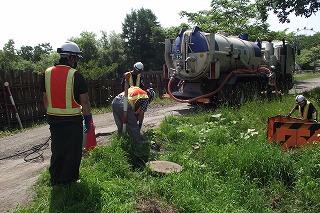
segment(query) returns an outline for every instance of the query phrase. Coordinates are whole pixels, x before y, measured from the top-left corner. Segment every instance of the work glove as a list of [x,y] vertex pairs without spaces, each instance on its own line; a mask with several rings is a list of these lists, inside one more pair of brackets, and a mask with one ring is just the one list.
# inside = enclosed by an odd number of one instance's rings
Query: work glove
[[91,127],[91,125],[92,113],[88,114],[90,115],[83,115],[84,118],[85,128],[84,132],[87,133],[90,131]]
[[314,122],[318,122],[317,119],[314,119]]

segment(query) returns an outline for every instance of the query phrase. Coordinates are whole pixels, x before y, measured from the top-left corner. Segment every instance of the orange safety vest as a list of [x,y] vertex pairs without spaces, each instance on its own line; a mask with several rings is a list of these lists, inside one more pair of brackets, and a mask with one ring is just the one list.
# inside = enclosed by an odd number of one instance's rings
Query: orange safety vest
[[[146,91],[145,91],[138,87],[133,86],[128,89],[128,102],[131,106],[133,111],[135,108],[135,103],[140,99],[147,99],[149,98]],[[139,114],[141,110],[141,107],[134,112],[137,114]],[[124,95],[124,92],[120,93],[123,95]]]
[[141,74],[138,74],[136,79],[136,83],[134,84],[133,82],[132,71],[128,72],[125,73],[125,78],[128,82],[129,80],[129,87],[134,86],[138,86],[138,87],[140,86]]
[[302,111],[300,106],[299,105],[299,110],[301,118],[304,120],[306,120],[308,115],[309,107],[310,103],[308,100],[306,104],[304,107],[303,113]]
[[48,68],[45,72],[45,85],[48,102],[47,114],[51,115],[60,116],[73,116],[81,114],[81,105],[75,101],[74,96],[74,72],[78,71],[68,66],[62,65],[58,65],[53,67]]

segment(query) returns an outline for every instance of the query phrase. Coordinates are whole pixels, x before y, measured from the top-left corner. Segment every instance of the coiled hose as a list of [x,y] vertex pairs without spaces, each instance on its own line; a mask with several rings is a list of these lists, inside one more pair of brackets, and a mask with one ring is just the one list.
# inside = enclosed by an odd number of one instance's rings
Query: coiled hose
[[[17,153],[13,155],[1,158],[0,159],[0,160],[4,160],[18,156],[20,156],[26,154],[24,158],[25,161],[28,162],[33,161],[37,159],[41,159],[41,161],[44,161],[43,152],[43,150],[47,148],[49,145],[49,143],[48,143],[51,139],[51,137],[49,137],[45,142],[34,146],[27,150],[20,152]],[[36,155],[34,158],[33,155],[36,154]]]

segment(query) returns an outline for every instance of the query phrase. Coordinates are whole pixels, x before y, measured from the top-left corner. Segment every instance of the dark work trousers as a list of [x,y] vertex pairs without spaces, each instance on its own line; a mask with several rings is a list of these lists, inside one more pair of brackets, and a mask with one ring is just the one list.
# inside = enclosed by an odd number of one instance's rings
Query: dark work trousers
[[[140,129],[138,123],[137,117],[135,113],[132,109],[130,104],[128,104],[127,115],[126,129],[129,136],[131,136],[138,145],[141,144],[141,140]],[[118,133],[120,134],[122,133],[123,123],[123,102],[124,98],[122,95],[118,95],[113,99],[112,103],[112,107],[114,119],[118,129]]]
[[49,170],[51,177],[51,185],[62,184],[67,184],[72,182],[78,180],[79,176],[79,169],[82,156],[83,127],[82,122],[68,122],[66,123],[57,123],[50,125],[51,139],[51,151],[52,153]]

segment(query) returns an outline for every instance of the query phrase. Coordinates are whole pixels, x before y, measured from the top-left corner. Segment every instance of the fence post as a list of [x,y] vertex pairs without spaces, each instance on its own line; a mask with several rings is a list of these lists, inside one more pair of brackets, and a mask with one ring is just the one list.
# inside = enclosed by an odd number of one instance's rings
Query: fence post
[[5,96],[6,96],[5,87],[4,85],[3,87],[3,96],[5,107],[5,111],[7,119],[8,125],[10,128],[10,120],[8,106],[7,100]]

